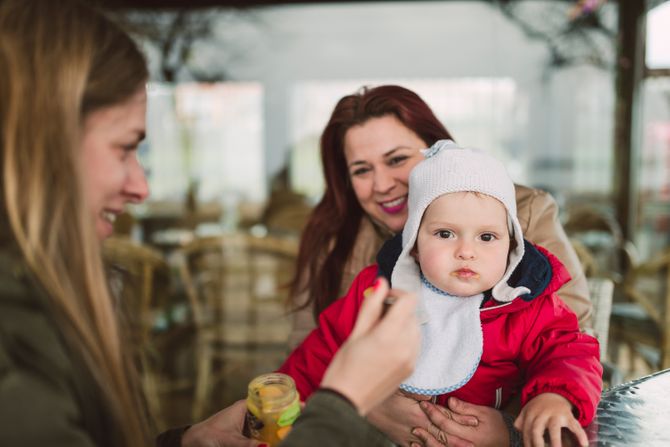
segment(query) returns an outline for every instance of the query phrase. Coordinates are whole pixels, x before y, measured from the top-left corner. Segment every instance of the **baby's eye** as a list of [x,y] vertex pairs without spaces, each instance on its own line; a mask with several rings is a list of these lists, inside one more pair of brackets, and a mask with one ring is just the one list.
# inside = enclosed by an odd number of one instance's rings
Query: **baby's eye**
[[436,232],[436,235],[440,238],[446,239],[451,238],[453,237],[453,233],[449,230],[440,230]]
[[485,233],[480,236],[481,238],[484,242],[488,242],[493,241],[497,239],[495,235],[491,233]]

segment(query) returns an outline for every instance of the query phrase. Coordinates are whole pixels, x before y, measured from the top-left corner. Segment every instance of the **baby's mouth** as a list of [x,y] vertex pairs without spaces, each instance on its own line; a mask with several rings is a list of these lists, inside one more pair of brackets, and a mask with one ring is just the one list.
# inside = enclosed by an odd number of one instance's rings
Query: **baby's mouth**
[[460,278],[465,278],[469,279],[471,278],[475,279],[479,278],[480,275],[474,271],[468,268],[463,268],[452,272],[451,275],[452,276]]

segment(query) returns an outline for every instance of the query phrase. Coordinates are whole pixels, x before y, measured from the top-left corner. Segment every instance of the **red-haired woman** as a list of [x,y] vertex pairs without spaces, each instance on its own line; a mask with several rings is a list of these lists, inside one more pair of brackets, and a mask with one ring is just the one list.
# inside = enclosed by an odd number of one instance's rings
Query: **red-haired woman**
[[[400,86],[386,85],[373,88],[363,88],[360,92],[343,97],[337,104],[321,137],[321,154],[326,186],[324,196],[313,212],[303,234],[292,289],[293,304],[296,308],[290,343],[293,348],[315,327],[320,313],[337,298],[344,295],[356,274],[364,267],[374,262],[375,256],[385,241],[401,231],[407,218],[406,204],[409,172],[423,157],[420,151],[441,139],[454,139],[425,102],[414,92]],[[559,292],[560,297],[576,312],[582,329],[590,327],[591,304],[585,277],[578,260],[558,219],[558,208],[553,198],[546,192],[518,185],[516,191],[518,215],[525,237],[533,243],[544,246],[556,255],[568,269],[573,278]],[[412,427],[429,425],[416,402],[408,402],[403,397],[395,397],[369,418],[396,442],[406,446],[411,440],[419,441],[409,433]],[[458,402],[470,411],[488,414],[485,410]]]

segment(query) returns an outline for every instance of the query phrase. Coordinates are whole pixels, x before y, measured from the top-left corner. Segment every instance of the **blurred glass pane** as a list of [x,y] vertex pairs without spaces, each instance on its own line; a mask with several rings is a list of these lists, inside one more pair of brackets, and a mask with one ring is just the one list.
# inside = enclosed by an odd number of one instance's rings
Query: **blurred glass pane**
[[637,239],[638,248],[643,259],[647,258],[668,245],[670,232],[670,78],[650,78],[645,80],[643,85],[642,140],[639,180],[639,213]]
[[466,146],[481,148],[505,160],[514,176],[524,178],[526,164],[513,157],[519,151],[509,147],[509,143],[513,141],[516,133],[527,125],[527,104],[523,95],[519,95],[514,80],[507,78],[461,78],[457,79],[422,79],[317,81],[298,83],[293,90],[291,101],[292,120],[291,137],[296,142],[291,155],[291,184],[294,189],[315,198],[321,197],[323,186],[319,154],[319,137],[337,101],[343,96],[354,92],[364,85],[398,84],[415,91],[429,104],[437,116],[447,127],[457,141]]
[[148,169],[152,200],[181,200],[190,181],[196,181],[198,186],[198,199],[202,201],[221,200],[231,194],[237,195],[239,200],[261,203],[266,197],[265,160],[263,144],[263,87],[258,83],[247,82],[243,83],[187,83],[174,85],[153,83],[149,86],[148,115],[148,135],[149,147],[143,154],[143,162]]
[[533,90],[526,85],[520,86],[509,77],[491,78],[391,79],[307,81],[296,83],[291,92],[290,102],[291,120],[290,137],[293,142],[291,157],[291,186],[318,201],[323,190],[323,183],[319,152],[319,137],[336,103],[342,96],[353,93],[365,85],[398,84],[417,92],[430,106],[460,144],[483,149],[502,159],[516,182],[541,187],[557,195],[592,194],[607,196],[611,189],[613,113],[613,87],[611,74],[594,68],[580,67],[564,70],[553,75],[551,82],[543,83]]
[[646,57],[646,64],[648,68],[670,68],[670,2],[666,2],[652,9],[647,15]]

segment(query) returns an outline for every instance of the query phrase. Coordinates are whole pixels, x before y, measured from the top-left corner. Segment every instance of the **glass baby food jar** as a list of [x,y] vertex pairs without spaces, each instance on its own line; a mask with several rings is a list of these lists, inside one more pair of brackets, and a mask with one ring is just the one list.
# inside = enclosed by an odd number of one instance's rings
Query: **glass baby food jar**
[[293,380],[290,376],[279,373],[269,373],[257,377],[249,383],[247,399],[247,428],[251,438],[267,443],[272,447],[276,446],[289,432],[293,423],[300,414],[300,399]]

